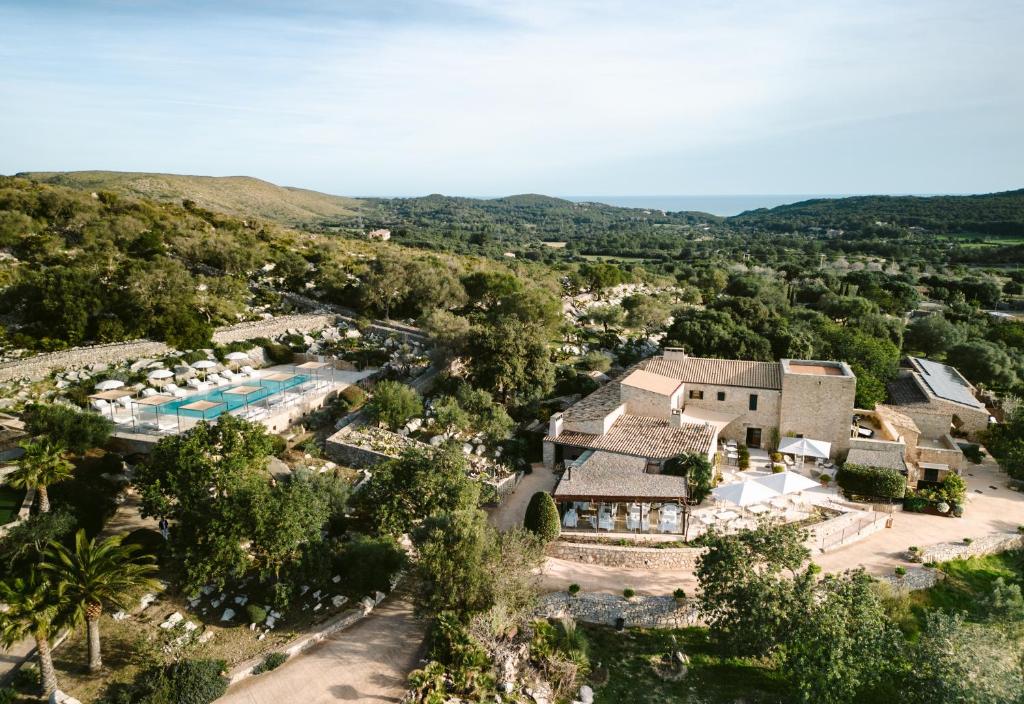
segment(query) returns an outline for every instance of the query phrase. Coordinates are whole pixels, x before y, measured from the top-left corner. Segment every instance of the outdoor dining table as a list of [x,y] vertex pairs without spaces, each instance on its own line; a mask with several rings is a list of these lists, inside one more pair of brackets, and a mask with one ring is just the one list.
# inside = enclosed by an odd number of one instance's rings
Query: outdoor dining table
[[729,510],[725,510],[715,514],[716,518],[720,520],[725,521],[732,520],[740,516],[735,511]]
[[747,509],[750,513],[757,515],[765,513],[770,511],[769,507],[762,504],[753,504],[755,505],[748,506]]

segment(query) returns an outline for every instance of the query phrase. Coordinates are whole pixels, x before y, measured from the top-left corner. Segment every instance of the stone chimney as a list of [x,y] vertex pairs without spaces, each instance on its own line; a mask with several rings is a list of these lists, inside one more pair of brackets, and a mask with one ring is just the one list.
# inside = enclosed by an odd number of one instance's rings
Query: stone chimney
[[663,358],[666,360],[685,360],[688,356],[684,348],[674,347],[666,347],[663,351]]
[[684,424],[683,418],[683,414],[681,409],[672,409],[669,421],[669,426],[676,429],[682,428]]

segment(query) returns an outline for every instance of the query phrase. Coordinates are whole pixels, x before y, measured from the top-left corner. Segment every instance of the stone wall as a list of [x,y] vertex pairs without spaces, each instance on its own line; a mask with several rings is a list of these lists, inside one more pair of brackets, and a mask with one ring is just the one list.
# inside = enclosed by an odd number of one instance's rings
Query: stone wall
[[637,596],[627,599],[621,596],[597,593],[579,593],[574,596],[566,592],[556,592],[541,596],[536,613],[539,618],[562,618],[569,617],[581,622],[614,626],[619,618],[624,619],[624,627],[665,628],[674,629],[700,625],[697,606],[689,600],[678,601],[670,596]]
[[921,562],[941,562],[991,554],[1017,549],[1024,548],[1024,534],[1016,533],[996,533],[974,539],[969,545],[962,542],[948,543],[941,543],[923,548],[920,556]]
[[74,348],[67,350],[37,355],[0,364],[0,383],[21,379],[27,379],[33,381],[44,379],[54,370],[86,367],[93,364],[110,364],[138,358],[159,356],[170,353],[170,349],[165,343],[145,340]]
[[282,335],[289,331],[312,332],[334,325],[337,319],[336,314],[328,313],[326,314],[301,314],[281,316],[255,321],[246,322],[218,329],[213,335],[213,342],[223,344],[263,337],[272,338]]
[[346,466],[357,468],[368,468],[396,458],[394,456],[359,446],[348,441],[348,435],[354,427],[350,425],[340,430],[326,439],[325,444],[325,453],[333,461]]
[[[113,364],[141,358],[162,356],[170,353],[172,349],[162,342],[144,340],[133,341],[83,347],[33,356],[0,364],[0,383],[21,379],[36,380],[44,379],[55,370],[81,368],[96,364]],[[283,316],[219,328],[213,335],[213,341],[222,344],[260,337],[275,337],[289,330],[308,332],[321,329],[335,323],[337,316],[333,314],[308,314]]]
[[546,552],[551,557],[584,563],[613,567],[677,570],[691,570],[696,568],[697,559],[705,552],[705,548],[655,548],[579,543],[557,540],[548,544]]

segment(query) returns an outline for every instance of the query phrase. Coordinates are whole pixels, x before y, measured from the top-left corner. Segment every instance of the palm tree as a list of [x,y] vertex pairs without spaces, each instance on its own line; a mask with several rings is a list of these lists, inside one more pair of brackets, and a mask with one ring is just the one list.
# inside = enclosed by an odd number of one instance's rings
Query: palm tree
[[99,623],[105,602],[124,610],[129,604],[129,593],[140,588],[153,588],[157,582],[146,575],[156,570],[152,555],[137,556],[138,545],[122,545],[122,536],[113,536],[100,541],[87,538],[84,530],[78,530],[73,551],[58,542],[51,543],[39,568],[51,575],[58,584],[69,609],[69,618],[72,623],[86,622],[88,635],[89,669],[94,673],[102,669]]
[[0,599],[5,607],[0,613],[0,644],[7,648],[31,636],[35,641],[42,679],[43,696],[49,697],[57,688],[56,676],[49,643],[50,636],[61,627],[60,591],[36,569],[32,569],[27,578],[16,578],[0,583]]
[[17,469],[8,476],[7,483],[15,488],[35,489],[39,497],[39,509],[41,513],[49,512],[50,508],[47,487],[53,484],[71,478],[74,467],[64,456],[64,447],[44,440],[30,440],[21,444],[25,454],[18,460]]

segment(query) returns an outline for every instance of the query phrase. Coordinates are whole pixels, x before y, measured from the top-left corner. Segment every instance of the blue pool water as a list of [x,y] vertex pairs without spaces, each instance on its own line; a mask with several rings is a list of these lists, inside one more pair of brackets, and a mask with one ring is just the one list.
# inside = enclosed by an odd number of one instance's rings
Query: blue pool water
[[[210,419],[224,413],[255,404],[262,400],[304,383],[310,379],[308,375],[298,374],[282,382],[260,379],[251,379],[239,384],[214,388],[208,391],[185,398],[178,399],[159,406],[160,415],[174,413],[189,417]],[[209,409],[205,412],[180,408],[186,405],[203,400],[224,405]],[[260,386],[260,391],[254,391],[247,395],[224,393],[240,386]]]

